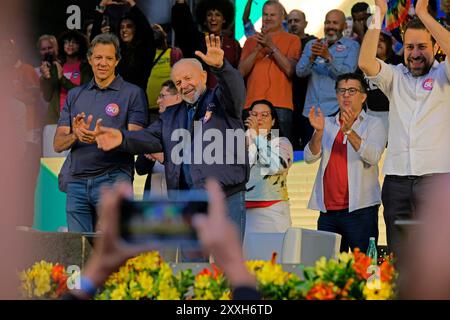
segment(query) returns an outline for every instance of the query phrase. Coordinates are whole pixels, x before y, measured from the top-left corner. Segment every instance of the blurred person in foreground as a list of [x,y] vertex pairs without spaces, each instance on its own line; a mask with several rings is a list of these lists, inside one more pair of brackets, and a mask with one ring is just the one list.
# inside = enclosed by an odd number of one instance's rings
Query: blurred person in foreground
[[436,179],[426,196],[427,201],[418,208],[418,223],[410,227],[407,241],[404,264],[406,268],[402,268],[399,284],[400,290],[400,298],[405,299],[419,299],[450,300],[450,252],[448,248],[450,241],[450,203],[448,195],[450,194],[450,174],[446,173]]
[[[256,289],[256,280],[245,267],[243,255],[237,228],[227,216],[227,207],[224,195],[219,184],[215,181],[207,180],[205,187],[209,196],[208,215],[194,215],[193,223],[205,251],[213,256],[216,263],[223,271],[233,289],[233,300],[261,299]],[[81,289],[72,291],[64,296],[63,299],[90,299],[111,274],[116,271],[129,259],[143,252],[155,249],[151,243],[139,246],[132,246],[123,242],[119,235],[120,205],[122,200],[133,195],[131,186],[125,183],[121,183],[111,188],[104,188],[101,193],[101,198],[98,209],[100,218],[97,231],[102,235],[94,242],[94,250],[81,277]]]

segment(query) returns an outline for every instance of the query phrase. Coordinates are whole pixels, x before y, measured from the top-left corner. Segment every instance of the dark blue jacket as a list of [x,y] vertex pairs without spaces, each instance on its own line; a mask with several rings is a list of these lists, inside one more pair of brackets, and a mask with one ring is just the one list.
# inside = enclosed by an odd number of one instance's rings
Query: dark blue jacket
[[[225,60],[221,69],[210,68],[219,81],[215,89],[207,89],[200,98],[193,121],[201,121],[202,125],[203,139],[201,134],[194,132],[194,124],[189,129],[191,140],[190,145],[192,158],[197,157],[196,161],[192,159],[190,167],[190,171],[194,188],[203,188],[206,178],[213,177],[221,184],[225,193],[229,196],[239,191],[245,190],[245,185],[248,179],[248,156],[245,141],[236,141],[232,135],[238,131],[242,137],[245,130],[242,119],[242,112],[245,100],[245,87],[243,79],[239,72]],[[188,104],[184,101],[179,104],[167,108],[157,121],[147,128],[140,131],[122,131],[123,137],[121,149],[134,154],[164,152],[166,181],[169,190],[175,190],[180,188],[181,157],[172,157],[172,152],[179,156],[180,140],[171,141],[172,135],[176,129],[186,129]],[[212,153],[216,158],[216,163],[206,162],[201,153],[211,154],[211,139],[207,137],[210,133],[213,137],[219,132],[223,139],[217,139],[222,145],[222,149]],[[212,141],[217,141],[214,137]]]

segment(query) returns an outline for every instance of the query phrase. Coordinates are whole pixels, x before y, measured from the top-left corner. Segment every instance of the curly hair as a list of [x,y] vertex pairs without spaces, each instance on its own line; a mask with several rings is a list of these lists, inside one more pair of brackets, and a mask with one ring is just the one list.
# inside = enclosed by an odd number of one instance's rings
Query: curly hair
[[76,30],[67,30],[59,37],[58,42],[59,52],[59,56],[63,62],[66,60],[66,54],[64,50],[64,41],[67,40],[75,40],[79,45],[79,49],[77,55],[77,57],[81,59],[81,60],[85,60],[87,56],[88,46],[88,41],[85,35],[82,33]]
[[233,23],[234,19],[235,9],[233,4],[228,0],[201,0],[196,7],[196,19],[199,24],[203,27],[206,19],[207,13],[210,10],[216,10],[222,13],[225,21],[223,25],[223,29],[225,29]]

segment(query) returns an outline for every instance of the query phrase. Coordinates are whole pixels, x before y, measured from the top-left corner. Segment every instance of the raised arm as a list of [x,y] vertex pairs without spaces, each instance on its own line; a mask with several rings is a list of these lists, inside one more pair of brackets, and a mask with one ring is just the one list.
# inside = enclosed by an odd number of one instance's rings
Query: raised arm
[[376,0],[375,3],[376,7],[376,11],[373,16],[371,23],[366,33],[361,46],[358,64],[361,70],[368,76],[374,76],[378,74],[381,70],[381,66],[377,59],[376,60],[376,55],[378,44],[381,27],[381,25],[387,11],[387,5],[386,0]]
[[224,60],[224,52],[221,48],[221,44],[220,37],[212,34],[205,36],[205,40],[207,47],[207,53],[206,55],[199,51],[195,52],[197,56],[201,58],[211,69],[211,70],[218,80],[219,84],[216,93],[219,101],[221,101],[228,113],[240,119],[245,101],[245,86],[244,81],[240,73],[230,65],[228,61]]
[[313,135],[311,139],[306,146],[304,152],[305,163],[312,163],[318,160],[322,155],[322,148],[321,148],[324,131],[325,123],[325,118],[319,107],[317,107],[317,115],[316,113],[316,109],[313,105],[309,113],[309,120],[312,126],[315,130]]
[[252,5],[253,0],[248,0],[246,5],[244,11],[242,18],[243,22],[244,25],[248,23],[250,20],[251,7]]
[[450,53],[450,32],[446,29],[432,17],[429,13],[427,9],[429,0],[417,0],[415,11],[420,20],[421,20],[433,37],[444,52],[448,56]]

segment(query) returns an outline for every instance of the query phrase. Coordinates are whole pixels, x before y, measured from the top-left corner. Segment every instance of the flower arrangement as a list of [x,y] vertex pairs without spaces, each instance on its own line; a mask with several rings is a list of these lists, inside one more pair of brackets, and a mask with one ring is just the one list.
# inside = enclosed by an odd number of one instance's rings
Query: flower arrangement
[[333,259],[327,260],[323,257],[317,261],[314,267],[305,268],[303,273],[306,280],[298,286],[302,296],[309,300],[384,300],[394,298],[394,284],[397,276],[392,263],[392,259],[386,259],[379,265],[356,248],[353,253],[340,253],[337,260]]
[[260,260],[256,261],[247,261],[246,265],[249,270],[256,278],[258,286],[258,289],[264,299],[272,300],[300,299],[299,293],[297,289],[301,282],[300,278],[296,274],[283,271],[282,266],[276,263],[276,258],[277,254],[273,252],[271,261],[264,261]]
[[213,273],[208,268],[204,268],[200,273],[195,276],[195,282],[193,283],[194,293],[193,299],[198,300],[231,300],[231,291],[227,281],[220,269],[218,269],[216,265],[212,264]]
[[67,284],[68,276],[63,265],[50,263],[43,261],[41,261],[36,263],[28,269],[20,273],[19,277],[22,283],[21,290],[25,298],[52,299],[58,298],[67,291]]
[[[256,277],[258,289],[264,299],[283,300],[287,299],[328,300],[340,299],[345,300],[359,300],[390,299],[394,298],[395,281],[397,276],[391,259],[386,259],[377,265],[367,256],[357,249],[352,253],[340,253],[337,259],[327,259],[323,257],[316,262],[315,266],[302,269],[302,277],[283,270],[281,265],[276,263],[276,252],[270,261],[247,261],[246,265],[249,271]],[[212,270],[205,268],[195,276],[190,269],[178,272],[175,276],[169,265],[163,261],[158,252],[147,252],[129,260],[118,271],[110,276],[99,293],[94,298],[98,300],[135,300],[139,299],[164,300],[182,299],[209,300],[227,300],[232,298],[231,290],[226,278],[216,265],[211,265]],[[63,266],[58,264],[54,265],[41,260],[31,268],[21,273],[22,291],[25,297],[50,298],[57,298],[67,291],[67,283],[68,276]]]
[[129,260],[115,273],[110,276],[106,282],[101,292],[94,297],[98,300],[134,300],[143,299],[166,300],[174,300],[183,299],[192,283],[194,277],[191,270],[181,272],[174,276],[172,270],[168,264],[162,260],[158,252],[155,251],[142,254]]

